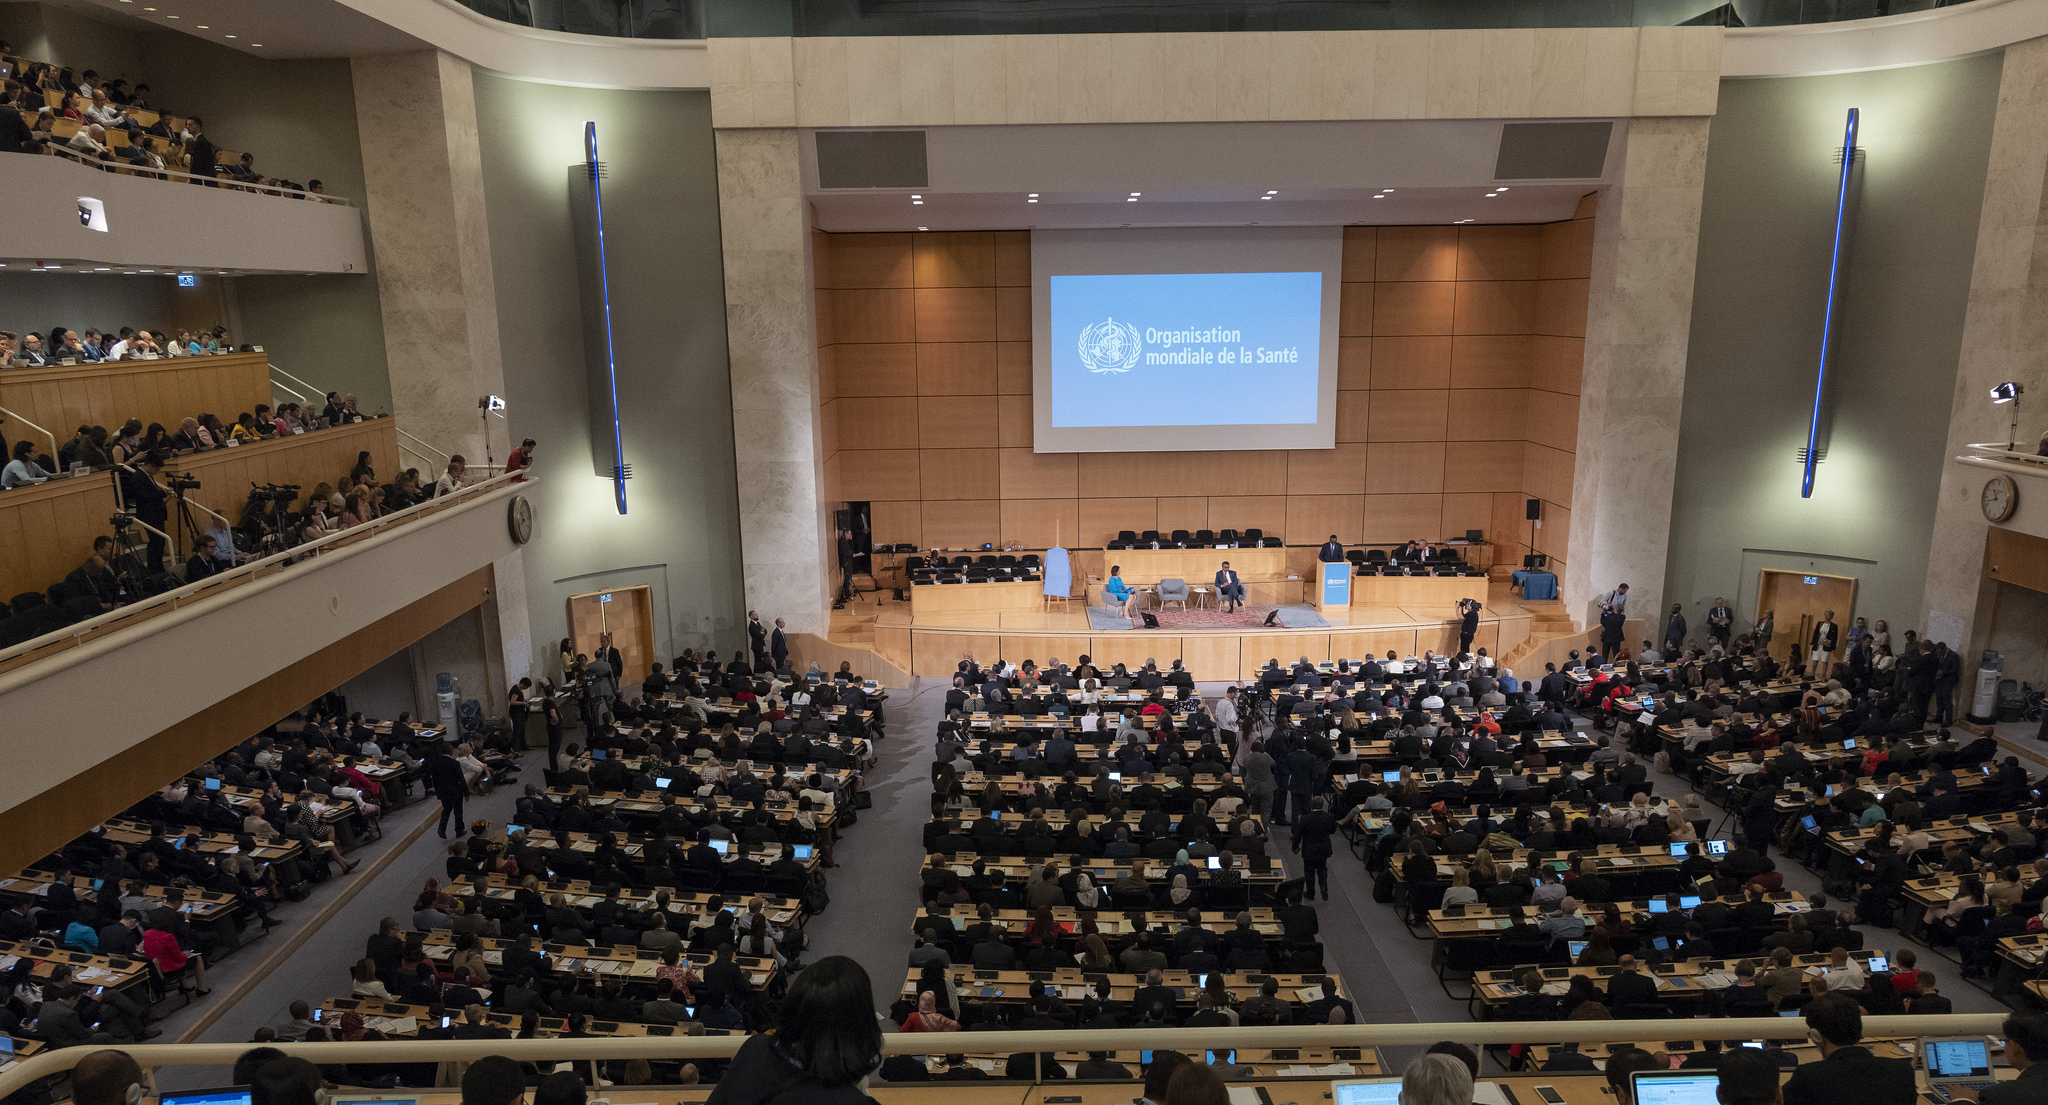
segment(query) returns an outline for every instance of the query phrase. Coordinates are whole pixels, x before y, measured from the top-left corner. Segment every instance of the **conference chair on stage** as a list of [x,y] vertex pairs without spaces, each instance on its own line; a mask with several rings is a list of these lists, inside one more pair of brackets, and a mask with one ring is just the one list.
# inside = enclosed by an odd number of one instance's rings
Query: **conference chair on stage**
[[1157,589],[1157,597],[1162,608],[1169,603],[1175,603],[1184,608],[1190,595],[1190,586],[1184,578],[1170,578],[1160,580]]

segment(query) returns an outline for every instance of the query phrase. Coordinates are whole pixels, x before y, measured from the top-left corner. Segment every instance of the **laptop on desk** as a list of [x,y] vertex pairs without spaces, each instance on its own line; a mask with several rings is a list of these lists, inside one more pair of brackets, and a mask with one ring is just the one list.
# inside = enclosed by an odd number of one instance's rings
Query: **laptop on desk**
[[1994,1082],[1986,1037],[1980,1036],[1951,1038],[1921,1038],[1919,1045],[1929,1089],[1943,1101],[1950,1100],[1954,1090],[1959,1088],[1980,1091]]

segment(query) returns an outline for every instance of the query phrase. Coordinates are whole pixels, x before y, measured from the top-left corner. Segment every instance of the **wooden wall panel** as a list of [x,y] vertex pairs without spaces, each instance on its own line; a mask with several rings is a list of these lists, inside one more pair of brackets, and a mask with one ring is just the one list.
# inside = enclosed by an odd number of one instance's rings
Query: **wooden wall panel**
[[1126,497],[1122,498],[1082,498],[1078,500],[1077,536],[1072,540],[1077,546],[1102,548],[1121,531],[1128,530],[1135,534],[1157,527],[1157,499],[1149,497]]
[[1440,440],[1439,441],[1375,443],[1369,446],[1365,490],[1369,494],[1395,494],[1436,493],[1444,490],[1445,446]]
[[[232,424],[237,414],[271,402],[267,354],[255,353],[202,357],[168,358],[34,369],[9,369],[0,373],[0,403],[22,419],[48,429],[62,444],[82,425],[102,425],[115,434],[130,416],[148,424],[156,421],[175,433],[183,418],[211,412]],[[16,424],[7,434],[9,440],[36,436]]]
[[1572,221],[1544,226],[1346,227],[1340,302],[1336,449],[1296,451],[1038,454],[1033,448],[1029,234],[1021,232],[817,236],[821,379],[830,479],[842,495],[896,505],[877,509],[878,538],[957,547],[1009,540],[1036,547],[1057,539],[1077,549],[1098,547],[1120,530],[1258,528],[1288,540],[1318,542],[1334,528],[1345,541],[1383,543],[1481,530],[1500,543],[1495,561],[1511,562],[1528,542],[1519,507],[1524,496],[1542,497],[1554,515],[1569,509],[1592,236],[1591,204]]
[[916,375],[918,392],[921,396],[938,395],[993,395],[996,389],[996,348],[992,342],[921,342],[916,345]]
[[1285,487],[1290,494],[1359,494],[1364,485],[1367,473],[1368,446],[1352,443],[1340,443],[1332,450],[1296,450],[1287,453],[1287,477]]
[[928,449],[919,451],[922,495],[926,500],[965,499],[993,499],[998,497],[998,449]]
[[989,653],[1000,650],[998,638],[969,634],[953,634],[933,632],[912,633],[912,648],[913,670],[920,672],[938,672],[954,670],[964,654],[973,653],[978,663],[986,664],[997,658]]
[[1013,499],[1007,497],[1001,500],[1001,527],[1002,543],[1027,548],[1049,548],[1055,545],[1070,546],[1076,543],[1077,523],[1077,500],[1071,497],[1044,499]]
[[913,500],[921,498],[917,449],[891,449],[887,450],[843,450],[837,455],[840,467],[841,494],[848,500]]
[[911,501],[872,501],[870,509],[870,519],[874,543],[879,544],[891,544],[907,542],[918,548],[926,548],[922,537],[921,502]]
[[834,368],[834,394],[841,397],[856,396],[914,396],[918,394],[916,347],[908,343],[895,344],[833,345],[831,357]]
[[1121,663],[1134,671],[1148,659],[1154,660],[1162,670],[1167,669],[1173,660],[1181,658],[1181,639],[1176,637],[1142,637],[1130,634],[1091,637],[1089,650],[1095,666],[1106,671],[1114,664]]
[[952,549],[975,549],[986,543],[999,543],[1001,536],[1001,515],[999,502],[993,499],[973,501],[940,501],[928,500],[922,504],[921,526],[924,546]]
[[1235,681],[1238,677],[1240,658],[1239,639],[1234,635],[1207,636],[1190,635],[1180,638],[1180,658],[1197,681]]

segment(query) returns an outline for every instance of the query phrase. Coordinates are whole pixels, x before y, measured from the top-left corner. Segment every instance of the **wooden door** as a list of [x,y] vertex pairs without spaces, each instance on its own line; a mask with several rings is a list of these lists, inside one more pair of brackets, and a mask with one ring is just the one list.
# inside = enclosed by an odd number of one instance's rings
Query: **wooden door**
[[574,650],[585,655],[594,655],[607,633],[621,654],[622,671],[615,673],[620,689],[638,685],[650,670],[655,659],[651,589],[646,585],[571,596],[568,600],[568,617]]
[[1761,571],[1756,619],[1768,611],[1775,614],[1775,629],[1769,653],[1782,661],[1808,658],[1813,629],[1831,609],[1838,629],[1837,647],[1829,662],[1846,660],[1849,628],[1853,621],[1857,578],[1769,569]]

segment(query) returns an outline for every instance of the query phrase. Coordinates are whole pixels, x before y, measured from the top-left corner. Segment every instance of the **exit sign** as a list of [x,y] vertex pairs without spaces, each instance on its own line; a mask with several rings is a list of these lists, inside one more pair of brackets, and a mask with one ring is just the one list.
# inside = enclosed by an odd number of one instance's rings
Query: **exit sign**
[[1819,576],[1807,575],[1802,578],[1802,583],[1809,585],[1816,585],[1819,581]]

